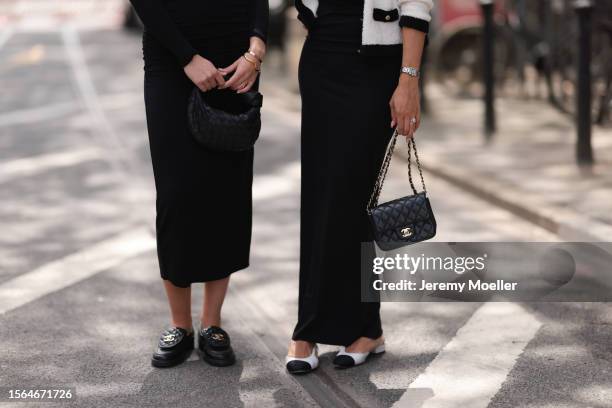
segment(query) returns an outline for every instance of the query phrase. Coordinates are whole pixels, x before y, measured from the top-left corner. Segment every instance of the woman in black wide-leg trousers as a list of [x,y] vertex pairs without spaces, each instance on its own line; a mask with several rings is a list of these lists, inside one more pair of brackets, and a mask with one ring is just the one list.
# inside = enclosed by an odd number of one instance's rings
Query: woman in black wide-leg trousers
[[366,207],[392,133],[389,101],[397,85],[398,71],[401,64],[401,55],[373,58],[360,56],[362,2],[321,2],[319,7],[316,26],[311,28],[302,52],[299,69],[300,90],[302,99],[302,181],[299,315],[293,338],[312,342],[347,346],[360,337],[379,338],[382,334],[378,302],[362,303],[360,272],[362,243],[372,242],[372,237]]
[[[394,132],[390,102],[398,92],[402,54],[400,44],[398,52],[367,57],[361,53],[364,2],[348,0],[319,0],[315,20],[308,25],[308,34],[302,51],[299,69],[299,78],[302,101],[302,127],[301,132],[302,162],[301,234],[298,320],[294,330],[287,360],[287,370],[297,374],[311,371],[318,365],[316,343],[344,346],[333,364],[344,367],[362,363],[370,352],[384,351],[379,302],[362,302],[361,265],[374,257],[373,236],[366,209],[371,194],[389,142]],[[409,94],[406,112],[416,117],[418,94],[412,84],[400,93]],[[356,354],[339,356],[351,347]],[[422,40],[421,34],[414,37]]]
[[188,99],[195,87],[209,93],[215,88],[216,107],[235,112],[239,102],[234,93],[256,89],[259,67],[264,56],[268,14],[268,0],[130,0],[144,24],[143,47],[145,78],[144,88],[147,123],[156,190],[156,224],[157,250],[161,275],[168,298],[172,317],[171,326],[162,333],[151,363],[157,367],[169,367],[183,362],[193,350],[195,338],[191,318],[191,283],[205,282],[198,346],[203,359],[212,365],[224,366],[233,364],[235,360],[228,333],[220,327],[221,309],[231,274],[248,266],[251,238],[252,207],[253,150],[227,153],[208,151],[195,141],[189,130],[187,113]]
[[301,58],[299,79],[303,104],[302,117],[302,171],[300,289],[299,317],[293,338],[327,344],[348,345],[361,336],[377,338],[382,334],[378,303],[361,303],[360,267],[362,244],[373,241],[366,211],[366,205],[372,191],[389,140],[393,133],[388,103],[397,83],[397,74],[401,59],[392,57],[367,61],[351,48],[349,53],[327,53],[309,38],[305,44]]

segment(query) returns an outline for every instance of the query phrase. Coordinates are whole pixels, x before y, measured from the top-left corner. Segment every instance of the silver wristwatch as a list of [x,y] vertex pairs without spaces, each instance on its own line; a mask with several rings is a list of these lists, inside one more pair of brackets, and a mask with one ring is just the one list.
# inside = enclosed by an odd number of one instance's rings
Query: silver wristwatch
[[410,76],[415,77],[419,77],[420,73],[420,70],[417,68],[408,66],[404,66],[401,68],[401,72]]

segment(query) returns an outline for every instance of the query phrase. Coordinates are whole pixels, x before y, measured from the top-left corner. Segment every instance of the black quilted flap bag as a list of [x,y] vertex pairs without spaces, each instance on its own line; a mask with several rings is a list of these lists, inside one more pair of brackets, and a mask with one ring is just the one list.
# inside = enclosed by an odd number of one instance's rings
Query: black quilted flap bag
[[190,130],[195,140],[208,150],[226,152],[238,152],[252,149],[259,136],[261,125],[261,109],[263,97],[259,92],[251,91],[242,94],[238,94],[231,90],[211,90],[207,92],[201,92],[198,88],[194,88],[188,103],[188,117]]
[[[381,204],[377,204],[391,160],[398,136],[396,131],[390,142],[373,191],[367,209],[373,229],[374,238],[379,248],[385,251],[396,249],[411,244],[431,239],[436,233],[436,222],[430,202],[427,196],[425,185],[414,138],[407,140],[408,152],[408,176],[413,195],[400,198]],[[423,190],[422,192],[417,192],[412,179],[412,154],[414,152]]]

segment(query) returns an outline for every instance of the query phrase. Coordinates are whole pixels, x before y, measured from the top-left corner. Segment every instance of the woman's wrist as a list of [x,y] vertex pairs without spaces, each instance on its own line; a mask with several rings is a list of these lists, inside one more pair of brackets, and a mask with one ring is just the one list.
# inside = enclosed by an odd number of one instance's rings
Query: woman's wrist
[[186,57],[184,61],[183,62],[183,68],[187,68],[188,66],[192,64],[198,55],[199,54],[195,54],[190,57]]
[[261,68],[261,61],[256,57],[249,51],[250,52],[245,52],[242,57],[243,58],[252,65],[255,71],[260,72]]
[[252,36],[250,40],[250,44],[249,48],[247,52],[254,56],[262,63],[265,56],[266,50],[266,46],[262,39],[256,36]]
[[405,87],[414,87],[414,86],[418,87],[418,83],[419,79],[420,78],[404,74],[400,74],[398,84],[398,86]]

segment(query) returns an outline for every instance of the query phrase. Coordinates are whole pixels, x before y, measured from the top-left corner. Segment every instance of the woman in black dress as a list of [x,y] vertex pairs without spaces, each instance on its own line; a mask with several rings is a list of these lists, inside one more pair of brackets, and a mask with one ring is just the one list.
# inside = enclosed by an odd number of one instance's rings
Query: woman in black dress
[[419,124],[418,70],[429,24],[432,0],[296,0],[300,19],[309,31],[302,52],[299,69],[300,90],[302,98],[302,184],[299,313],[287,359],[287,369],[293,373],[310,372],[318,366],[316,343],[322,343],[343,346],[334,361],[337,366],[347,367],[363,363],[369,354],[385,351],[378,303],[361,302],[361,261],[373,256],[373,246],[369,246],[362,252],[362,243],[373,242],[366,207],[389,141],[396,127],[400,135],[412,137]]
[[143,43],[146,115],[157,196],[156,234],[159,265],[171,312],[171,327],[163,332],[151,362],[156,367],[174,366],[185,360],[195,347],[191,316],[191,283],[205,281],[199,347],[202,357],[211,364],[219,366],[232,365],[235,359],[227,332],[220,328],[221,310],[231,273],[248,267],[251,235],[251,191],[253,172],[253,150],[239,153],[218,153],[205,150],[194,141],[188,128],[187,109],[188,98],[195,85],[203,91],[219,88],[225,89],[223,100],[231,110],[233,92],[241,93],[257,87],[259,67],[264,56],[268,17],[268,0],[130,0],[144,25]]

